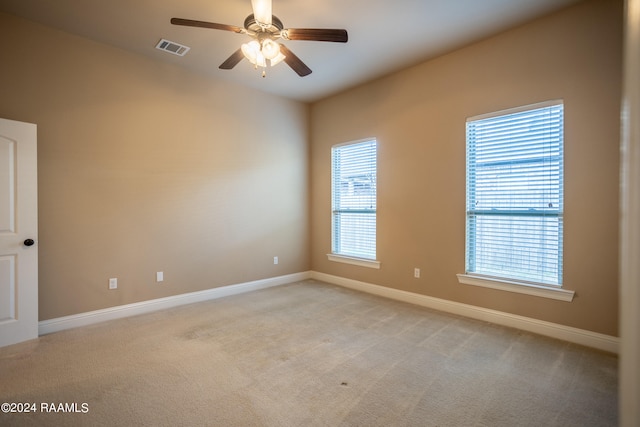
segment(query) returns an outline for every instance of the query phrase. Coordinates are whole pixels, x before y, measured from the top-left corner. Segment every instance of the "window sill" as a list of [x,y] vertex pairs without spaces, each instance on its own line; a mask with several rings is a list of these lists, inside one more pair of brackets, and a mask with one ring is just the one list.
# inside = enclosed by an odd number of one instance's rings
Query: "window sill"
[[559,288],[553,288],[546,286],[523,282],[511,281],[466,274],[457,274],[459,283],[518,293],[553,299],[568,302],[572,302],[575,292]]
[[369,268],[380,269],[380,262],[375,260],[371,260],[362,258],[351,257],[342,255],[334,254],[327,254],[328,259],[331,261],[338,262],[360,266]]

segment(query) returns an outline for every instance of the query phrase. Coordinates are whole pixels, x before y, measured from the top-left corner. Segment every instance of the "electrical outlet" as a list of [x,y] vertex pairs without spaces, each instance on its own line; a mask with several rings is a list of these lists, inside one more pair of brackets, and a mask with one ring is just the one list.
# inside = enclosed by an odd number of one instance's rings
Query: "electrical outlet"
[[164,280],[163,277],[163,272],[161,271],[156,273],[156,282],[162,282]]
[[279,263],[278,256],[274,256],[273,260],[273,264],[276,265]]
[[109,281],[109,288],[110,290],[117,289],[117,278],[110,278]]
[[418,268],[414,268],[414,278],[420,278],[420,269]]

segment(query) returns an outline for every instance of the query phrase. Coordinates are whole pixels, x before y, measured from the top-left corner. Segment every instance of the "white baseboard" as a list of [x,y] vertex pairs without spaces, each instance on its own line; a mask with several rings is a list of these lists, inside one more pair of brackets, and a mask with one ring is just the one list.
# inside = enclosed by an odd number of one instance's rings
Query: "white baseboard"
[[512,314],[456,302],[413,293],[313,271],[308,271],[221,287],[195,292],[119,306],[52,319],[39,322],[39,336],[64,330],[175,307],[182,305],[200,302],[290,283],[311,278],[321,281],[380,296],[426,307],[437,310],[519,329],[618,354],[619,348],[619,338],[607,335]]
[[39,336],[64,330],[97,323],[151,312],[187,304],[196,303],[266,288],[290,283],[310,278],[311,275],[309,271],[237,284],[162,298],[124,305],[41,321],[38,326]]
[[426,307],[437,310],[518,329],[594,348],[617,354],[619,350],[619,338],[612,336],[526,317],[475,306],[413,293],[340,277],[318,272],[312,271],[311,278],[321,281],[380,296]]

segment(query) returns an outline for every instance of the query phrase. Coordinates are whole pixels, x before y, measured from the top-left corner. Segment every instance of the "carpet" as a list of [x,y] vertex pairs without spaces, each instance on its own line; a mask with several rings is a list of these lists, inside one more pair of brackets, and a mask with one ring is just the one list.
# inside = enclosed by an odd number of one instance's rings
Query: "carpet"
[[0,349],[0,403],[11,403],[18,412],[0,413],[1,426],[504,426],[616,426],[618,418],[617,357],[612,354],[484,322],[464,318],[315,281],[309,280],[51,334],[35,340]]

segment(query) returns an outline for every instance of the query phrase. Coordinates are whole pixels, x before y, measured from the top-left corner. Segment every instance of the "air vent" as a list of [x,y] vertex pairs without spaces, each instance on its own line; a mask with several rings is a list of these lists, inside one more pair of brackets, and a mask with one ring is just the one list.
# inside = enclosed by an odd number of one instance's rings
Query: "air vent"
[[156,46],[157,49],[161,50],[180,56],[184,56],[191,48],[165,39],[161,39]]

